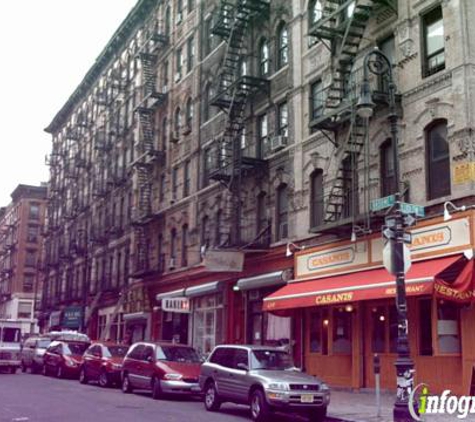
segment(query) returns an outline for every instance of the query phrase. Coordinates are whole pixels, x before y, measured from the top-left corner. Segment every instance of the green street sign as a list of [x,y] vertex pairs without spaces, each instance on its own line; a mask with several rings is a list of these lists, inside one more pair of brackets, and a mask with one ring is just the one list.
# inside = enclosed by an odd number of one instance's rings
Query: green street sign
[[402,213],[407,214],[413,214],[419,217],[424,217],[425,215],[425,210],[423,206],[407,203],[401,202],[400,205],[400,209]]
[[390,207],[394,205],[396,201],[396,199],[395,195],[390,195],[385,197],[372,200],[371,201],[370,206],[370,210],[374,212],[382,210]]

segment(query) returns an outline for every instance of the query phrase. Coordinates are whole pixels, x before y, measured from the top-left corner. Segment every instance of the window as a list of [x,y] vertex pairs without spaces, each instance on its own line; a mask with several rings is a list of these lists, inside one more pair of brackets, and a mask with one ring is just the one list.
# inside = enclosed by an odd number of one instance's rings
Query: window
[[270,150],[269,140],[268,119],[267,113],[258,117],[258,129],[259,141],[259,145],[260,157],[264,157],[269,154]]
[[256,222],[257,231],[256,235],[262,234],[262,233],[268,226],[267,211],[267,207],[266,200],[267,196],[265,192],[261,192],[257,197],[257,204],[256,211],[257,215]]
[[321,0],[314,0],[309,2],[308,10],[309,16],[309,26],[313,25],[314,24],[319,21],[322,17],[322,7]]
[[190,189],[191,181],[190,176],[191,178],[190,171],[190,162],[188,159],[185,163],[184,168],[184,174],[183,193],[183,197],[187,197],[190,193]]
[[310,85],[310,107],[311,119],[315,119],[319,117],[323,114],[324,103],[323,90],[321,81],[318,81]]
[[278,107],[278,134],[282,136],[288,137],[288,102],[283,102],[285,103],[281,103]]
[[194,63],[195,52],[194,39],[195,38],[191,37],[187,40],[187,72],[189,72],[193,69]]
[[310,316],[309,345],[310,353],[320,353],[323,355],[328,355],[329,323],[328,311],[325,309],[321,309],[323,310],[318,310],[311,313]]
[[159,195],[160,201],[164,201],[165,200],[166,188],[166,176],[165,174],[161,174],[160,179],[160,188]]
[[204,122],[208,121],[210,119],[214,116],[214,111],[211,102],[214,96],[214,90],[210,82],[205,89],[204,95],[203,108],[203,114]]
[[437,332],[438,350],[440,354],[457,354],[461,353],[460,327],[459,326],[460,319],[459,310],[459,306],[455,303],[440,300],[437,305]]
[[188,227],[187,225],[183,225],[182,230],[182,235],[181,264],[183,267],[187,266],[188,249]]
[[394,171],[394,163],[393,154],[392,143],[391,139],[387,139],[380,147],[381,166],[381,193],[383,197],[393,194],[397,191],[395,176]]
[[19,303],[18,301],[18,318],[21,319],[31,319],[32,315],[32,303],[30,302],[24,302],[20,301]]
[[203,246],[209,246],[208,224],[209,217],[205,216],[204,216],[201,221],[201,227],[200,244]]
[[214,242],[216,246],[220,246],[222,241],[222,223],[223,225],[222,216],[222,210],[218,210],[216,213],[215,222],[215,242]]
[[33,220],[37,220],[39,219],[40,209],[39,204],[32,203],[30,204],[29,215],[29,219]]
[[183,54],[182,49],[181,47],[177,49],[175,59],[176,57],[176,71],[175,82],[177,82],[181,79],[182,75],[183,65]]
[[427,163],[427,173],[428,199],[434,199],[449,195],[451,192],[450,167],[450,156],[449,145],[447,141],[447,121],[442,120],[435,122],[426,129]]
[[204,150],[203,155],[203,176],[202,183],[203,187],[204,187],[208,186],[209,182],[210,173],[212,169],[213,163],[213,157],[211,148],[208,148]]
[[166,151],[167,147],[168,128],[168,121],[166,117],[164,117],[162,121],[162,135],[161,133],[162,139],[162,147],[163,151]]
[[310,213],[311,227],[317,227],[323,224],[324,220],[324,201],[323,178],[323,171],[320,169],[316,169],[318,170],[313,171],[310,177]]
[[260,76],[263,77],[268,75],[270,70],[270,60],[269,45],[268,40],[264,39],[260,41],[259,48],[259,60]]
[[170,242],[170,257],[171,259],[175,259],[176,257],[177,236],[176,229],[172,229],[171,231]]
[[187,101],[186,106],[186,126],[187,130],[192,131],[193,119],[194,110],[193,109],[193,102],[191,98],[190,97]]
[[182,126],[182,120],[181,111],[179,107],[175,110],[174,121],[174,135],[177,139],[179,136],[180,130]]
[[23,286],[23,291],[26,292],[33,292],[34,282],[34,276],[30,274],[26,274],[24,275]]
[[281,23],[279,27],[277,35],[278,47],[278,59],[277,61],[279,69],[283,67],[288,64],[289,58],[289,49],[288,28],[285,23]]
[[333,310],[333,353],[338,354],[351,354],[352,350],[352,313],[347,311],[343,308],[337,308]]
[[194,0],[188,0],[187,3],[187,8],[189,14],[193,9],[194,7]]
[[172,199],[175,200],[177,199],[178,183],[178,167],[174,167],[172,170]]
[[206,56],[211,53],[211,52],[214,47],[214,35],[212,31],[213,23],[212,21],[212,17],[210,17],[205,20],[205,22],[204,29],[205,27],[204,36],[204,56]]
[[350,155],[344,159],[342,163],[342,170],[343,184],[342,189],[343,201],[342,218],[347,218],[351,216],[357,215],[358,211],[358,185],[357,174],[353,170],[357,164],[357,159],[355,155]]
[[176,1],[177,9],[177,16],[176,21],[178,25],[183,19],[183,0],[178,0]]
[[34,268],[36,265],[36,252],[34,251],[26,251],[25,266]]
[[[384,53],[389,60],[391,64],[395,62],[395,43],[394,36],[390,36],[379,43],[379,48],[382,53]],[[387,74],[384,74],[378,77],[378,90],[385,93],[389,92],[389,82]]]
[[162,68],[162,84],[163,82],[162,90],[165,95],[168,91],[168,60],[164,62]]
[[169,5],[166,9],[165,16],[165,35],[170,36],[171,30],[171,13]]
[[440,6],[427,13],[422,19],[423,23],[424,51],[423,72],[423,76],[429,76],[442,70],[445,69],[444,31],[442,9]]
[[27,230],[27,242],[37,243],[39,232],[39,227],[37,226],[33,226],[29,225]]
[[284,239],[288,237],[288,189],[286,184],[280,186],[277,190],[277,221],[276,240]]

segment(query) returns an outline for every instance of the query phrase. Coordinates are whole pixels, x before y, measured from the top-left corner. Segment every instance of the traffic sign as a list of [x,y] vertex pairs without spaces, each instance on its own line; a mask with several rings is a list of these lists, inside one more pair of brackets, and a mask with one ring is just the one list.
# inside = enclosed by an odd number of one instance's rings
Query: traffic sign
[[407,214],[413,214],[419,217],[424,217],[425,215],[425,211],[423,206],[408,203],[402,202],[398,205],[402,213]]
[[[393,249],[396,244],[393,240],[386,243],[383,249],[383,264],[387,271],[392,274],[396,276],[396,271],[393,258],[395,254]],[[402,245],[403,249],[404,273],[405,275],[411,266],[411,257],[410,252],[407,246],[404,244]]]
[[370,206],[370,210],[374,212],[382,210],[388,208],[392,206],[396,203],[396,196],[394,195],[390,195],[385,197],[372,200],[371,199]]

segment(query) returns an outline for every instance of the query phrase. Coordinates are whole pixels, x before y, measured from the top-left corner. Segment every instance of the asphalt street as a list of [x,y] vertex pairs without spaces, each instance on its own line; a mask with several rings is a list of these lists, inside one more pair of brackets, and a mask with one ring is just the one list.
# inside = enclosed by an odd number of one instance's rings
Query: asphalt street
[[[225,422],[229,421],[239,422],[250,421],[248,408],[244,406],[238,406],[230,404],[224,404],[219,412],[207,412],[199,398],[181,399],[153,400],[148,392],[129,394],[123,394],[118,388],[103,389],[96,385],[82,385],[76,380],[67,380],[37,375],[18,373],[14,375],[0,372],[0,422],[119,422],[155,421],[178,422]],[[272,422],[285,422],[296,421],[296,417],[276,416]]]

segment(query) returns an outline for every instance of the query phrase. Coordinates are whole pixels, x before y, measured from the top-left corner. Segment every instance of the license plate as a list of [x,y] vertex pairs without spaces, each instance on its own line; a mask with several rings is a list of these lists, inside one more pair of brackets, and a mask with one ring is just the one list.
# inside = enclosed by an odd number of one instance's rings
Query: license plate
[[313,403],[314,400],[314,396],[309,394],[303,394],[305,395],[301,395],[301,403]]

